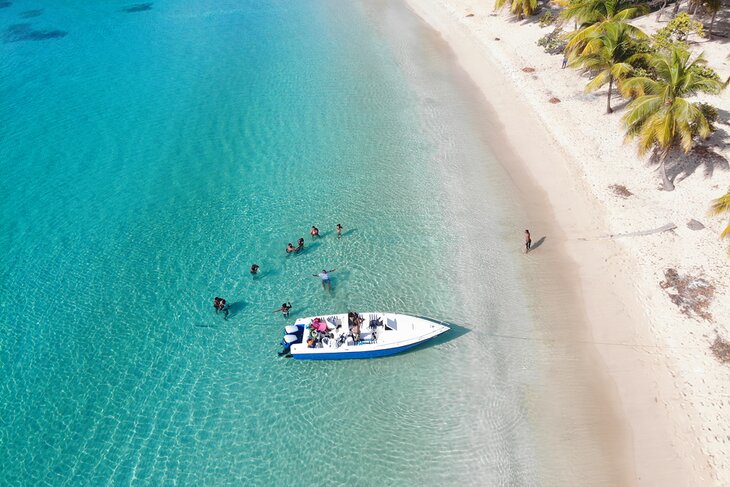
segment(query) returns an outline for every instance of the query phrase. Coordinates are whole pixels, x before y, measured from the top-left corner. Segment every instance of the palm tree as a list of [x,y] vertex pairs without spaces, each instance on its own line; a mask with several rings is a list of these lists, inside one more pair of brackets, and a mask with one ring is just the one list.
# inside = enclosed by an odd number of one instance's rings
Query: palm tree
[[716,15],[723,5],[723,0],[704,0],[703,6],[711,15],[711,20],[709,30],[709,39],[712,40],[713,29],[716,17]]
[[[727,193],[719,198],[713,200],[710,211],[711,215],[719,215],[726,214],[730,215],[730,188]],[[728,224],[723,231],[719,237],[722,238],[730,237],[730,220]],[[730,254],[730,246],[728,250]]]
[[587,92],[595,91],[608,83],[607,106],[607,114],[613,113],[611,106],[611,98],[614,81],[619,83],[633,71],[632,61],[646,56],[642,54],[631,54],[631,45],[634,40],[648,38],[645,33],[622,21],[605,23],[602,31],[587,38],[585,47],[575,55],[572,65],[578,65],[591,72],[596,73],[594,78],[590,81],[586,87]]
[[[626,1],[616,0],[574,0],[563,12],[564,17],[568,19],[573,18],[583,27],[570,35],[566,48],[566,53],[575,53],[581,51],[585,46],[590,38],[604,31],[608,23],[623,22],[638,15],[644,11],[644,7],[628,7]],[[643,35],[642,31],[636,27],[628,25],[629,34],[636,37]]]
[[574,19],[576,23],[584,27],[596,24],[606,20],[626,20],[641,13],[646,9],[643,7],[630,7],[626,0],[571,0],[561,14],[567,19]]
[[[528,16],[533,14],[537,8],[537,0],[509,0],[510,8],[510,12],[513,14],[517,14],[519,19],[522,19],[524,15]],[[500,10],[507,4],[508,0],[495,0],[495,10]]]
[[621,90],[624,96],[638,96],[629,105],[623,120],[627,128],[626,140],[639,139],[638,151],[640,156],[645,154],[652,148],[658,153],[664,190],[670,191],[674,189],[674,184],[666,175],[665,161],[672,148],[678,143],[686,154],[692,147],[695,134],[707,139],[713,130],[696,102],[692,103],[685,98],[700,92],[715,92],[723,87],[722,82],[701,75],[700,69],[706,62],[701,54],[690,62],[690,53],[680,48],[674,47],[670,51],[658,54],[653,59],[651,63],[658,80],[642,77],[629,78],[622,83]]

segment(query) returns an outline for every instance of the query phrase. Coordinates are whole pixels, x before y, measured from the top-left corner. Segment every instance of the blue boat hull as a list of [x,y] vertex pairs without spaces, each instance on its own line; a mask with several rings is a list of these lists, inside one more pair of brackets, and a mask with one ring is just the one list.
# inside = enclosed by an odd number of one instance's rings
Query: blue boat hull
[[294,358],[302,360],[332,360],[355,359],[362,359],[382,357],[397,354],[427,342],[436,337],[432,337],[426,340],[408,345],[386,349],[359,351],[337,352],[328,353],[296,354],[291,354]]

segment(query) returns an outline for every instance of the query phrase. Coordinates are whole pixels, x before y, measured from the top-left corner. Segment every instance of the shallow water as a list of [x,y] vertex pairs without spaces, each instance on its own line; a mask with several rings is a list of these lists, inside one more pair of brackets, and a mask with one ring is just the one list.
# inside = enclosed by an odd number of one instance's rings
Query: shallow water
[[[480,132],[484,115],[446,51],[402,5],[351,1],[186,1],[143,4],[33,3],[18,1],[0,11],[0,65],[0,169],[2,274],[0,356],[3,378],[0,394],[2,484],[198,483],[264,485],[531,485],[576,474],[541,462],[539,435],[529,410],[539,403],[549,351],[537,341],[495,341],[494,335],[528,336],[539,327],[534,317],[541,305],[522,281],[526,268],[518,248],[525,214],[508,174],[496,162]],[[392,358],[366,361],[306,363],[276,357],[284,319],[273,312],[285,300],[293,303],[292,317],[327,312],[390,310],[429,316],[455,323],[454,331],[430,346]],[[213,312],[211,299],[220,294],[233,305],[227,322]],[[332,292],[322,291],[314,272],[334,268]],[[284,246],[303,236],[307,245],[303,254],[286,256]],[[307,233],[316,224],[324,236],[313,242]],[[253,279],[247,269],[256,261],[262,273]],[[340,240],[333,230],[338,222],[346,229]]]

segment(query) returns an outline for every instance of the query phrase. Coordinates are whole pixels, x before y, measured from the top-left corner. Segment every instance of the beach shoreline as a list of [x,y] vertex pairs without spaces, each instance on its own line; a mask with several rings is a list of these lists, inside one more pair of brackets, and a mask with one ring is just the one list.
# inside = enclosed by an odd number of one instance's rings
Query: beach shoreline
[[[586,167],[575,160],[583,147],[578,137],[574,148],[570,146],[570,120],[567,115],[551,120],[549,112],[535,110],[536,100],[549,98],[539,84],[529,85],[537,77],[520,69],[522,60],[517,53],[524,40],[514,31],[524,26],[509,25],[506,19],[490,15],[491,6],[448,0],[406,0],[411,8],[436,31],[451,48],[458,62],[483,93],[491,112],[496,115],[502,144],[495,144],[500,162],[510,174],[524,197],[530,218],[542,236],[546,225],[538,219],[547,211],[555,218],[557,228],[548,227],[551,249],[541,249],[541,259],[549,259],[554,266],[568,260],[575,276],[570,280],[586,311],[585,333],[608,377],[608,388],[613,388],[624,420],[629,439],[616,440],[626,449],[626,483],[640,485],[706,485],[713,480],[721,485],[726,475],[701,434],[707,419],[686,399],[688,392],[678,385],[683,370],[697,366],[687,353],[673,353],[672,346],[679,345],[657,331],[656,320],[682,319],[677,310],[668,307],[666,296],[657,290],[656,278],[641,260],[643,248],[603,236],[614,234],[626,226],[596,195],[595,182],[586,176]],[[504,29],[496,34],[490,30],[489,22],[505,22]],[[644,178],[650,181],[654,174],[637,164],[637,170],[647,171]],[[568,340],[572,337],[556,335],[548,330],[547,337]],[[713,404],[710,413],[727,414]],[[723,374],[722,364],[717,363],[713,372]],[[714,386],[719,377],[708,377],[709,386]],[[633,147],[626,146],[621,149],[630,157]],[[605,156],[598,154],[594,158],[605,163]],[[539,207],[547,201],[549,209]]]

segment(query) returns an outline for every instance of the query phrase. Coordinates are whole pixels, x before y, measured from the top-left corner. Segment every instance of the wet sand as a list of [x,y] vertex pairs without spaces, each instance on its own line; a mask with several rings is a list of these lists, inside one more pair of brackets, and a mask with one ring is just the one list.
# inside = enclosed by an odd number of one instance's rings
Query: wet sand
[[[573,482],[580,480],[595,485],[685,485],[689,483],[688,465],[672,444],[670,427],[656,401],[655,390],[668,378],[655,368],[646,350],[656,346],[642,329],[646,318],[629,282],[616,275],[612,258],[620,252],[615,241],[587,238],[606,232],[603,211],[568,164],[563,149],[557,145],[481,46],[435,1],[408,0],[412,9],[426,21],[445,49],[450,49],[462,72],[465,95],[480,99],[485,115],[479,122],[489,146],[515,185],[529,220],[514,225],[530,227],[536,249],[524,258],[531,259],[524,277],[540,304],[540,336],[502,336],[494,339],[540,341],[548,344],[551,354],[545,365],[544,382],[532,390],[531,413],[541,437],[544,476],[540,484],[566,485],[566,478],[551,478],[553,472],[571,472]],[[468,279],[480,279],[476,273]]]

